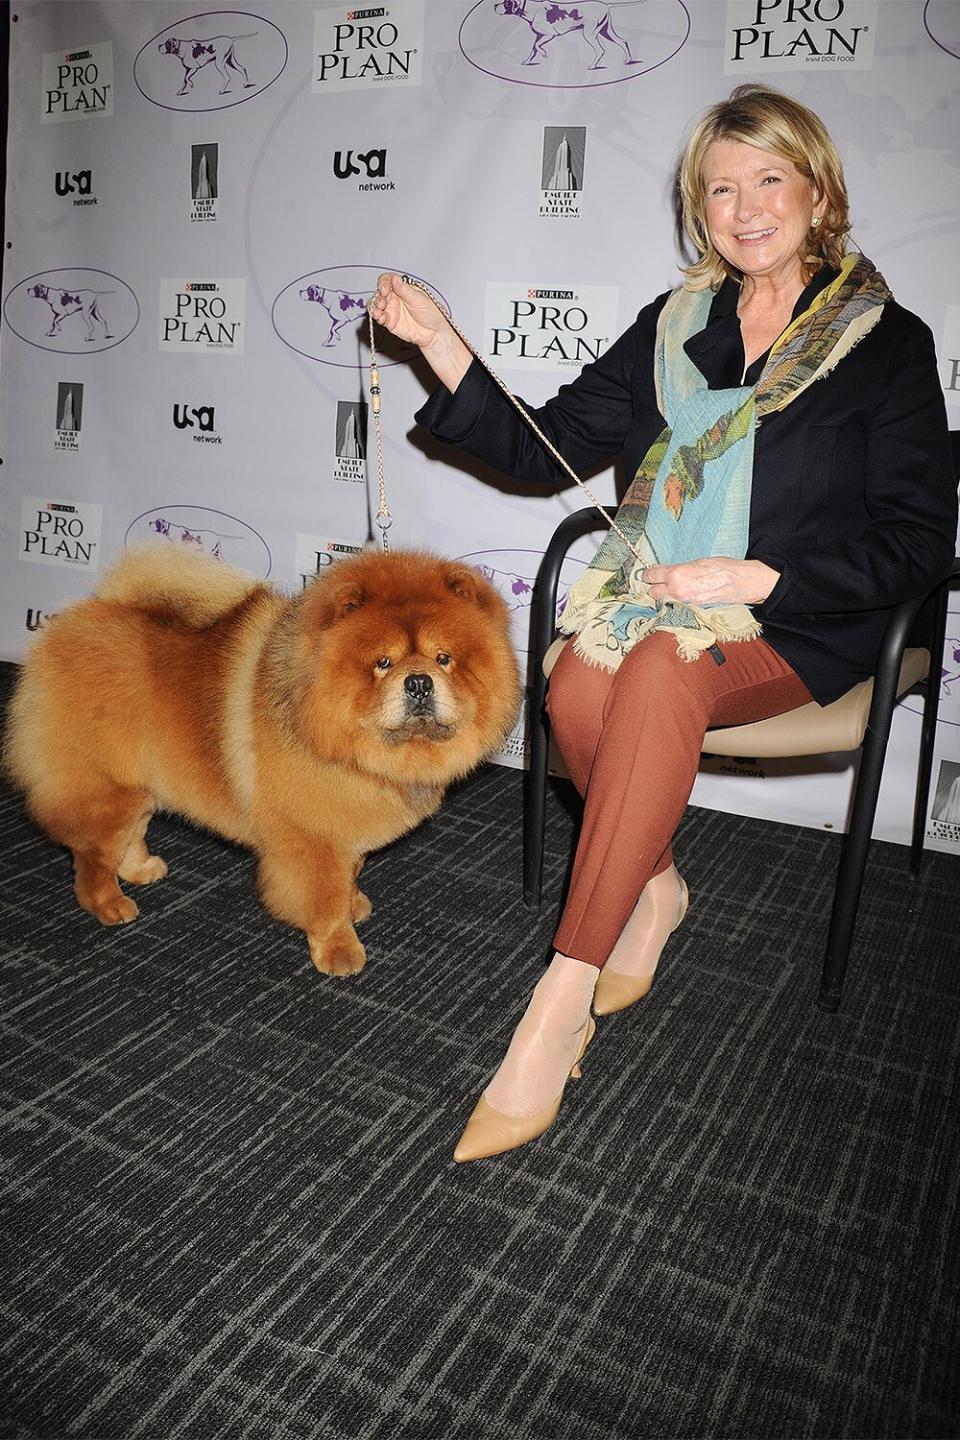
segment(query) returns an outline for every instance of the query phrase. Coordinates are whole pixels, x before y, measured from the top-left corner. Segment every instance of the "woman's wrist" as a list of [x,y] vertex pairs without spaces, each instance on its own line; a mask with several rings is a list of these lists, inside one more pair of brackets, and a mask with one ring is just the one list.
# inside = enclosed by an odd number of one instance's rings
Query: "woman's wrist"
[[449,325],[444,325],[428,344],[420,347],[422,353],[436,376],[451,394],[455,391],[472,363],[472,354]]

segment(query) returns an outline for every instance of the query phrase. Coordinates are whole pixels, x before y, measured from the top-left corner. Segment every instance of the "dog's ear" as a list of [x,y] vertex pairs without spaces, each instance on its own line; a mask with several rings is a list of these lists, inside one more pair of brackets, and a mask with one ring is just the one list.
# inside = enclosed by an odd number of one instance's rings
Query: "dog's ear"
[[465,565],[459,564],[453,564],[447,567],[444,578],[449,589],[458,596],[472,603],[482,603],[480,596],[480,578],[477,572]]
[[305,617],[306,629],[325,630],[365,603],[367,598],[363,587],[355,580],[347,578],[338,581],[335,571],[312,582],[306,591],[305,606]]

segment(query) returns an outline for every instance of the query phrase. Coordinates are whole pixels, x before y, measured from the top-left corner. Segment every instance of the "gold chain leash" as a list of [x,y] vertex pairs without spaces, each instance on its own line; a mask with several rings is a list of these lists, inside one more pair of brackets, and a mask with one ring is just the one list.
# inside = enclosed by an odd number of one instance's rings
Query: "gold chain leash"
[[[431,299],[447,320],[454,332],[516,410],[559,465],[577,484],[638,561],[644,559],[637,548],[626,536],[609,513],[580,478],[508,387],[492,369],[465,334],[460,330],[447,310],[421,281],[408,275],[401,275],[403,282],[420,289]],[[382,534],[384,551],[388,549],[387,532],[392,522],[386,499],[383,459],[380,407],[381,392],[377,364],[373,319],[368,309],[368,316],[371,352],[371,408],[374,418],[378,464],[379,504],[376,520]]]

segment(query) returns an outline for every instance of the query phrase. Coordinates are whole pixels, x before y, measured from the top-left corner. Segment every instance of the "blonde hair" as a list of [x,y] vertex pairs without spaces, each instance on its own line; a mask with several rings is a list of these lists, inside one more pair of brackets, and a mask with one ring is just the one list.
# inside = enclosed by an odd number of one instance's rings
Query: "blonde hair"
[[825,126],[816,114],[796,100],[771,88],[754,83],[736,87],[728,98],[711,107],[696,126],[686,146],[678,168],[677,183],[682,204],[683,225],[700,258],[684,269],[687,289],[718,288],[727,275],[739,281],[742,275],[713,246],[707,225],[703,168],[707,149],[718,140],[741,141],[790,161],[812,183],[818,199],[826,195],[827,204],[819,227],[809,230],[805,251],[800,257],[808,280],[825,264],[837,269],[847,250],[846,239],[849,229],[848,199],[841,160]]

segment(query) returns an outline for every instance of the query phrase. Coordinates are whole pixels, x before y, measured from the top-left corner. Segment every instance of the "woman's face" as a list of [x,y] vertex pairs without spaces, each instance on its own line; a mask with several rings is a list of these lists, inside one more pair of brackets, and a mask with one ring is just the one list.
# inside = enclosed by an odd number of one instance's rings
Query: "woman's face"
[[812,217],[823,215],[827,202],[825,197],[818,198],[811,181],[801,174],[790,160],[737,140],[719,140],[710,145],[705,156],[703,174],[707,228],[714,247],[734,267],[746,277],[784,282],[804,282],[804,272],[801,257],[808,247]]

